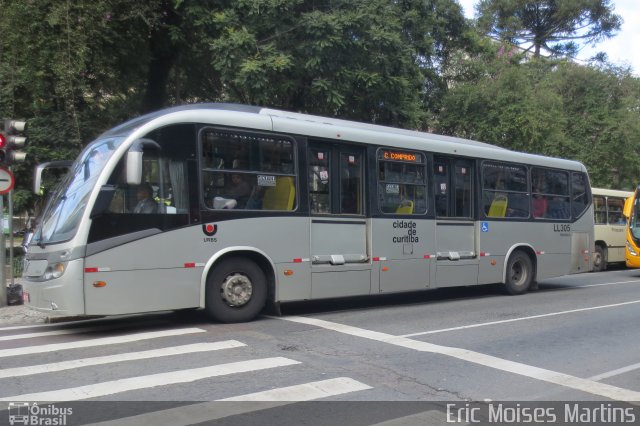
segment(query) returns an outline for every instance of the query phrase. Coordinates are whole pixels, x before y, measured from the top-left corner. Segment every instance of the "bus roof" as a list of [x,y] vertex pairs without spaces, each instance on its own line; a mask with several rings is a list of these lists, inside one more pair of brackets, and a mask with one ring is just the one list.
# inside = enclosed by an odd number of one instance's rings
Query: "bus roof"
[[[407,149],[423,150],[432,152],[490,159],[495,159],[582,171],[587,171],[583,164],[575,161],[513,151],[487,143],[461,138],[358,122],[279,110],[248,105],[225,103],[198,103],[162,109],[136,118],[117,126],[101,135],[101,137],[125,136],[141,126],[154,120],[159,120],[158,125],[165,125],[188,121],[202,122],[203,117],[210,117],[210,124],[224,124],[216,121],[216,112],[222,111],[270,118],[272,131],[314,137],[365,143],[370,143]],[[190,111],[197,112],[192,120],[185,117],[184,113]],[[246,128],[252,128],[251,120],[246,120]]]
[[592,194],[595,196],[605,196],[618,197],[627,198],[633,195],[633,191],[614,190],[610,189],[598,188],[592,187]]

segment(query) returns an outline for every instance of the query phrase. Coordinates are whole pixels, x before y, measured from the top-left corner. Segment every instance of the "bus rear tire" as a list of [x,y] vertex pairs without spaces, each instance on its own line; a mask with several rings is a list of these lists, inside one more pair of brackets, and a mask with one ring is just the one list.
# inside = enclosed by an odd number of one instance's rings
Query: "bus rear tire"
[[534,277],[533,264],[530,257],[524,252],[520,250],[517,250],[511,255],[507,264],[505,286],[506,292],[511,295],[519,295],[525,293],[531,286]]
[[606,270],[607,264],[605,254],[603,249],[600,245],[596,245],[594,254],[593,265],[593,272],[598,272]]
[[257,264],[250,260],[242,258],[229,258],[220,262],[208,276],[206,287],[206,304],[205,308],[208,315],[215,320],[225,323],[247,322],[253,319],[258,315],[265,305],[267,297],[267,281],[263,271]]

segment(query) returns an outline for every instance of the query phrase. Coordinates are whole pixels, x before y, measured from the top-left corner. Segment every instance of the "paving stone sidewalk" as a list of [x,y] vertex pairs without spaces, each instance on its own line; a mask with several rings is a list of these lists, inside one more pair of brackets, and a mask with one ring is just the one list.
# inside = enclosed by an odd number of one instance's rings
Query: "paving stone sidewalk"
[[10,306],[0,307],[0,325],[26,325],[44,323],[47,321],[47,316],[44,314],[29,308],[23,305],[17,305],[15,306]]

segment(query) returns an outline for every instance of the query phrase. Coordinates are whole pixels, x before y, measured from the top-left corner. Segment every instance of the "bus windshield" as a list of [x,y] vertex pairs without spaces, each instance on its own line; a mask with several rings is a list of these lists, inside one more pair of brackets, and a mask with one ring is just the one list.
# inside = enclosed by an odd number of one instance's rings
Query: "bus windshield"
[[76,232],[89,197],[99,175],[114,152],[125,138],[115,138],[101,139],[94,141],[85,148],[51,197],[48,204],[43,212],[32,242],[41,246],[48,244],[64,242],[73,238]]
[[632,213],[630,218],[629,229],[632,235],[636,240],[640,240],[640,208],[639,204],[640,200],[638,198],[638,192],[636,192]]

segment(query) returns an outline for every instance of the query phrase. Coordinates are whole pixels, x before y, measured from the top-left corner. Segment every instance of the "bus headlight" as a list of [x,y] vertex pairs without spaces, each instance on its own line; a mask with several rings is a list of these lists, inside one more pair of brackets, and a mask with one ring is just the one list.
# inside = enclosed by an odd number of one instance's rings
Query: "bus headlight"
[[629,241],[626,241],[627,250],[628,250],[631,255],[636,256],[637,256],[637,254],[632,245],[632,244],[629,243]]
[[43,280],[50,280],[60,278],[64,274],[66,267],[66,262],[59,262],[48,266],[43,276]]

